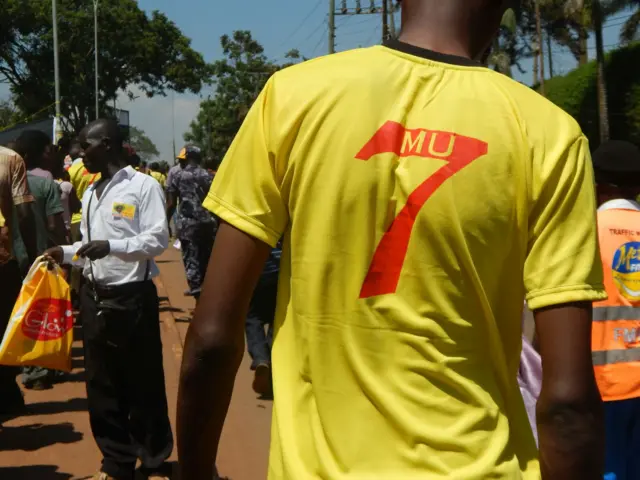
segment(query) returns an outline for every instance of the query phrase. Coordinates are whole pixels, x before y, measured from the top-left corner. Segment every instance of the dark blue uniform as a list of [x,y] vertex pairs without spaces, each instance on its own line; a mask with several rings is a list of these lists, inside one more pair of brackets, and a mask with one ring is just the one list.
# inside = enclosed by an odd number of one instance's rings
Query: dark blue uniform
[[167,186],[167,192],[179,198],[179,205],[176,223],[177,231],[181,246],[186,274],[191,294],[198,298],[203,283],[213,244],[217,227],[217,222],[214,216],[202,206],[213,180],[213,175],[203,168],[197,165],[188,165],[180,170],[176,170],[170,178],[170,182]]
[[260,279],[253,294],[245,326],[248,350],[252,359],[252,370],[262,364],[271,365],[271,348],[273,340],[273,325],[275,317],[278,277],[280,266],[281,244],[272,250],[266,263]]

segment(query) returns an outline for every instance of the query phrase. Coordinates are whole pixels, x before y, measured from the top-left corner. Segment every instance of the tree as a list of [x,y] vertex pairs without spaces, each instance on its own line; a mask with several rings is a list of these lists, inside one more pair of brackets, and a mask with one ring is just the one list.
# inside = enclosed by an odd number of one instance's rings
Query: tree
[[296,50],[291,51],[285,56],[292,61],[284,65],[279,65],[269,60],[264,53],[264,48],[254,39],[249,31],[235,31],[232,36],[225,35],[221,37],[221,45],[225,58],[214,63],[213,67],[216,90],[214,95],[201,102],[199,113],[190,126],[190,131],[185,134],[185,140],[199,146],[217,165],[221,161],[239,129],[251,106],[272,74],[300,59],[300,53]]
[[19,121],[19,114],[17,110],[13,104],[9,101],[4,100],[0,100],[0,131],[4,130],[9,128]]
[[[597,93],[598,99],[600,141],[608,140],[610,133],[607,94],[607,88],[605,76],[605,56],[603,40],[603,28],[606,18],[632,5],[640,4],[639,0],[542,0],[546,5],[548,18],[552,18],[556,22],[557,30],[554,30],[554,36],[559,43],[570,47],[579,60],[580,65],[587,62],[586,45],[589,31],[593,30],[596,42]],[[635,30],[640,20],[640,13],[637,20],[630,18],[622,32],[623,38],[635,35]],[[570,29],[574,29],[578,34],[577,38],[571,34]]]
[[[100,3],[99,16],[99,63],[100,85],[99,103],[102,115],[108,111],[107,107],[123,90],[132,96],[131,88],[135,86],[148,96],[165,95],[166,90],[198,92],[211,75],[211,67],[206,64],[202,56],[190,47],[190,42],[164,14],[155,11],[148,15],[139,8],[135,0],[111,0]],[[9,84],[18,107],[24,114],[33,114],[44,109],[43,116],[54,112],[54,87],[51,0],[2,0],[0,20],[0,73]],[[93,2],[86,0],[58,0],[58,15],[62,114],[68,123],[67,128],[77,132],[94,116],[94,61]]]
[[137,153],[143,161],[147,162],[153,158],[158,156],[159,152],[156,146],[151,139],[147,136],[143,130],[132,125],[129,130],[130,134],[129,144],[135,149]]

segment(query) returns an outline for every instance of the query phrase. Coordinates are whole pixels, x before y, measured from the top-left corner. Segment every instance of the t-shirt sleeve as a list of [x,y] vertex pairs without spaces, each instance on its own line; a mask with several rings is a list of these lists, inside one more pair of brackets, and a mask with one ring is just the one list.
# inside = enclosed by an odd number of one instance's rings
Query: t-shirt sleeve
[[11,191],[13,202],[16,205],[29,202],[33,202],[34,198],[31,193],[28,185],[27,178],[26,167],[24,162],[21,157],[15,156],[11,161]]
[[210,191],[203,204],[208,209],[223,220],[249,235],[274,247],[284,232],[289,220],[288,209],[282,195],[281,189],[287,156],[270,137],[269,125],[277,119],[274,111],[274,77],[272,77],[252,107],[214,178]]
[[529,217],[529,237],[528,252],[524,268],[524,280],[529,308],[536,309],[578,301],[598,301],[607,297],[603,284],[603,275],[597,236],[595,185],[588,143],[583,135],[568,144],[544,148],[544,155],[534,160],[531,172],[530,193],[532,197],[532,206]]
[[48,217],[54,215],[65,212],[62,205],[59,188],[57,184],[53,180],[47,181],[47,191],[45,205],[45,212]]

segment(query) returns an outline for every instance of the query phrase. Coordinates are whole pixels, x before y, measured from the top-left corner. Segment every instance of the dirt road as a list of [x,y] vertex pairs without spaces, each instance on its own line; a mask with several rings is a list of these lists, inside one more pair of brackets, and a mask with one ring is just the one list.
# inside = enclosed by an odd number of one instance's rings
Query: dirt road
[[[25,390],[25,399],[29,407],[28,414],[10,420],[0,421],[0,480],[54,480],[87,479],[97,471],[101,457],[92,436],[86,411],[86,400],[81,342],[75,341],[73,352],[74,371],[51,390],[37,392]],[[233,480],[260,480],[266,478],[271,412],[271,402],[258,400],[251,388],[251,373],[249,369],[249,360],[246,356],[238,376],[218,458],[218,466],[221,474]],[[175,428],[175,413],[179,370],[183,341],[194,302],[182,294],[187,287],[179,252],[171,247],[159,260],[161,275],[156,280],[161,301],[161,328],[164,352],[164,366],[171,419]],[[175,450],[170,460],[175,462],[177,458]]]

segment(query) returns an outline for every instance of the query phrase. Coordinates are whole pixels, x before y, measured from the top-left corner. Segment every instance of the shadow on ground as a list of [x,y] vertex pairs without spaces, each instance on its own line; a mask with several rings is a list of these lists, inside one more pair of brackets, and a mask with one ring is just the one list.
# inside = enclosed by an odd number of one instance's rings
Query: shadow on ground
[[0,467],[0,478],[8,480],[68,480],[74,477],[69,474],[58,472],[58,467],[51,465],[30,465],[32,466],[10,467]]
[[[42,448],[55,444],[69,444],[81,441],[83,437],[83,433],[75,431],[73,424],[69,423],[59,423],[61,424],[50,425],[36,424],[14,427],[3,426],[0,430],[0,450],[5,451],[36,451]],[[7,479],[21,478],[22,477],[6,476],[3,474],[3,470],[0,466],[0,478]],[[50,477],[31,476],[27,478],[37,479]]]
[[169,305],[161,305],[159,308],[159,312],[161,313],[165,312],[180,313],[184,313],[183,309],[173,307]]
[[33,404],[29,404],[26,414],[30,416],[39,415],[57,414],[67,412],[76,412],[87,411],[87,400],[84,398],[76,398],[65,401],[58,401],[44,402]]
[[[85,382],[86,377],[85,376],[85,370],[75,372],[71,373],[66,373],[59,381],[59,383],[81,383]],[[82,367],[81,363],[79,366]]]

